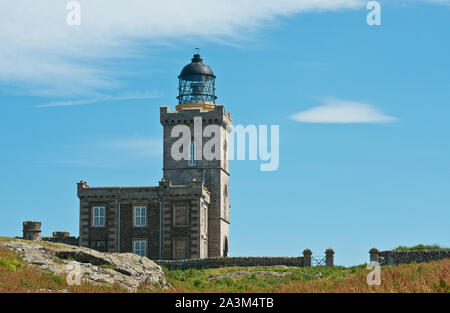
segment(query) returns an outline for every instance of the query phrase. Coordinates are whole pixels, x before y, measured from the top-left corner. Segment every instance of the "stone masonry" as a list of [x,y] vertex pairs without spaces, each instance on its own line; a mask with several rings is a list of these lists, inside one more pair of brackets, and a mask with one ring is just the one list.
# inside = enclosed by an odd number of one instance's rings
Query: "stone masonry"
[[[161,107],[160,112],[160,121],[164,128],[164,162],[163,166],[164,176],[166,180],[171,181],[175,184],[185,184],[194,178],[199,181],[203,181],[206,187],[211,193],[211,201],[208,214],[208,257],[214,257],[227,256],[229,248],[229,235],[230,213],[229,190],[229,177],[228,136],[227,127],[232,126],[232,118],[230,114],[225,111],[224,106],[216,104],[213,111],[205,111],[201,109],[187,109],[173,112],[169,111],[169,107]],[[171,137],[173,128],[179,125],[183,125],[188,127],[193,135],[197,131],[203,132],[208,125],[218,125],[220,130],[219,134],[213,134],[219,137],[220,146],[215,148],[219,150],[220,159],[210,161],[205,159],[196,161],[196,166],[189,166],[188,160],[175,161],[171,156],[171,148],[176,138]],[[201,122],[201,128],[196,130],[194,121],[195,118],[200,118]],[[203,148],[205,142],[196,142],[196,147]]]
[[408,264],[412,262],[426,262],[436,260],[440,260],[446,258],[450,258],[450,249],[434,250],[420,250],[398,251],[395,250],[379,251],[375,248],[373,248],[369,251],[370,255],[370,261],[376,261],[380,263],[380,265],[391,265]]
[[[173,185],[168,181],[162,180],[158,187],[89,187],[85,181],[78,184],[78,195],[80,199],[80,245],[93,248],[99,251],[124,253],[129,252],[137,253],[134,245],[136,241],[143,242],[146,247],[138,253],[151,259],[203,258],[207,257],[207,224],[204,220],[208,211],[210,200],[210,194],[202,182],[194,179],[185,185]],[[145,221],[144,225],[135,225],[135,207],[146,208]],[[99,226],[94,225],[94,208],[104,208],[104,224]],[[186,219],[182,225],[176,224],[175,210],[177,206],[185,207]]]
[[35,241],[40,241],[41,239],[41,222],[26,221],[24,222],[23,223],[23,239]]

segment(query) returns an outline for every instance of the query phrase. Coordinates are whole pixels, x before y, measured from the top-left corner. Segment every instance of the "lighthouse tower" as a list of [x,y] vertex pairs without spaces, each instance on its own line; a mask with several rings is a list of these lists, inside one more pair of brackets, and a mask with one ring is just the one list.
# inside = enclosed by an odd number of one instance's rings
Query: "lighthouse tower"
[[[185,185],[193,181],[202,181],[210,194],[210,204],[207,219],[207,231],[204,235],[208,243],[208,257],[227,257],[229,252],[229,236],[230,216],[229,187],[230,176],[228,151],[229,147],[229,128],[232,124],[232,115],[226,112],[224,106],[216,104],[215,85],[216,76],[208,65],[204,64],[200,54],[196,53],[189,64],[184,67],[179,76],[179,87],[178,104],[175,111],[171,112],[169,107],[160,107],[160,121],[164,128],[164,145],[163,176],[165,181],[169,181],[175,185]],[[172,155],[172,145],[180,138],[172,136],[172,130],[178,125],[188,126],[192,135],[191,141],[188,147],[189,151],[187,158],[178,160]],[[214,136],[218,144],[214,146],[215,155],[220,156],[213,159],[198,158],[199,151],[203,151],[206,142]],[[205,129],[209,125],[216,125],[217,133],[206,134]],[[194,134],[201,132],[200,141]]]

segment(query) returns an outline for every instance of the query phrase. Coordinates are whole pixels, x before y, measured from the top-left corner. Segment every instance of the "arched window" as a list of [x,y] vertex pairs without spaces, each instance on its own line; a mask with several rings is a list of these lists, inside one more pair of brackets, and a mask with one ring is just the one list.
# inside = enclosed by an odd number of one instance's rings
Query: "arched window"
[[188,164],[190,166],[196,166],[195,153],[195,143],[192,141],[190,145],[190,156]]
[[228,243],[228,239],[225,235],[224,246],[223,255],[224,257],[228,257],[229,248],[228,245],[229,245]]

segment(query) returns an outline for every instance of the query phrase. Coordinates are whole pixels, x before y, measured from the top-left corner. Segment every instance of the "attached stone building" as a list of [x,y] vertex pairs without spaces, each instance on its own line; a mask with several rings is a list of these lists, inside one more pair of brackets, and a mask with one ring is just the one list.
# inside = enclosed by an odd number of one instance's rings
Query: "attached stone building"
[[[180,75],[179,104],[173,112],[167,107],[160,107],[160,122],[164,128],[163,167],[163,177],[158,186],[146,187],[91,187],[84,181],[78,182],[78,196],[80,200],[80,245],[107,252],[131,252],[154,259],[166,260],[181,259],[195,259],[228,256],[229,246],[229,229],[230,219],[229,186],[228,127],[232,125],[232,116],[224,110],[224,105],[215,105],[215,77],[209,66],[205,65],[199,55],[195,54],[191,63],[184,67]],[[193,133],[201,131],[201,136],[208,125],[215,125],[218,130],[213,133],[221,144],[213,148],[220,157],[210,160],[196,157],[198,151],[203,151],[206,140],[200,140],[196,137],[189,138],[189,157],[177,161],[172,154],[172,146],[178,138],[172,136],[175,126],[182,126]],[[201,121],[201,126],[195,121]]]
[[42,223],[38,221],[23,221],[23,237],[15,237],[27,240],[38,241],[45,241],[55,243],[60,243],[77,246],[79,245],[79,237],[70,236],[70,232],[60,231],[56,231],[52,233],[52,237],[41,237],[42,229],[41,231]]

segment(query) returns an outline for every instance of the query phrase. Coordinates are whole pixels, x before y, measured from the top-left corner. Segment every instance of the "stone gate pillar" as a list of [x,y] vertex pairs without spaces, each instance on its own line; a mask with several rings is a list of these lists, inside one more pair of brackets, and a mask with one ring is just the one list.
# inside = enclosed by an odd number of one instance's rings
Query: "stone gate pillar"
[[325,255],[326,255],[325,264],[326,266],[333,267],[334,265],[334,250],[332,248],[328,248],[327,250],[326,248]]
[[312,251],[309,249],[305,249],[303,252],[303,266],[306,267],[311,267],[312,263]]

